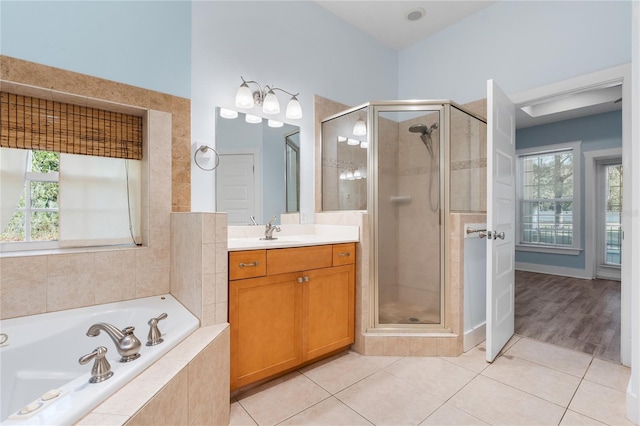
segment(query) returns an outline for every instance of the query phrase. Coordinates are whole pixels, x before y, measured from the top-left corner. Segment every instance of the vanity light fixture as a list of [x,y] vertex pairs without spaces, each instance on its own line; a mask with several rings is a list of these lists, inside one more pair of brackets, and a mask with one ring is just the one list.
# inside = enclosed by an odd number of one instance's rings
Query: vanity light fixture
[[366,135],[367,132],[366,128],[366,124],[364,120],[362,119],[358,119],[355,124],[353,130],[353,134],[357,136],[361,136]]
[[274,128],[278,128],[283,127],[284,123],[279,121],[269,119],[268,122],[268,126]]
[[366,149],[368,148],[368,143],[367,141],[363,141],[361,142],[360,143],[360,147]]
[[354,179],[362,179],[361,173],[359,169],[356,169],[353,173]]
[[[261,106],[264,114],[276,114],[280,113],[280,105],[274,91],[281,91],[291,96],[286,108],[285,114],[288,119],[298,119],[302,117],[302,112],[300,104],[297,98],[299,93],[293,94],[283,89],[267,85],[263,88],[255,81],[248,81],[241,77],[242,83],[236,94],[235,105],[240,108],[250,109],[256,105]],[[259,89],[252,92],[248,84],[255,84]]]
[[337,142],[342,143],[347,142],[347,138],[343,136],[337,136]]
[[238,117],[238,113],[239,112],[224,108],[220,108],[220,112],[219,113],[222,118],[230,119],[234,119]]
[[347,144],[350,145],[355,146],[360,144],[360,141],[355,139],[349,138],[347,140]]
[[346,180],[346,172],[341,172],[339,176],[339,179],[342,180]]
[[262,118],[254,115],[246,114],[245,115],[245,121],[248,123],[255,124],[260,123],[262,122]]
[[348,171],[346,174],[346,180],[354,180],[354,173],[352,171]]

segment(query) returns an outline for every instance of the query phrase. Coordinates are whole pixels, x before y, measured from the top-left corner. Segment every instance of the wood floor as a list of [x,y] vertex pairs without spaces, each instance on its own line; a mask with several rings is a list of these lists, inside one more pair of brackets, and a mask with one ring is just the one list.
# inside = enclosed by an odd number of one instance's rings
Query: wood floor
[[586,280],[520,271],[516,271],[515,314],[515,333],[527,337],[587,353],[599,358],[620,362],[620,315],[621,303],[620,282],[607,280]]

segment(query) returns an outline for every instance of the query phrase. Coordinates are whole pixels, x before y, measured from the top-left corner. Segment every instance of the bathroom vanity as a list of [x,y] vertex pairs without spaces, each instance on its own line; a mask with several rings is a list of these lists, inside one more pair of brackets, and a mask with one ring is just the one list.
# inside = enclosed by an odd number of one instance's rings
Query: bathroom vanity
[[[272,242],[269,248],[235,250],[230,244],[229,261],[229,320],[231,331],[231,371],[230,388],[235,389],[292,369],[347,347],[354,342],[355,270],[356,242],[324,244],[318,239],[311,245],[288,247],[291,243],[284,237],[280,244]],[[264,242],[255,242],[258,246]]]

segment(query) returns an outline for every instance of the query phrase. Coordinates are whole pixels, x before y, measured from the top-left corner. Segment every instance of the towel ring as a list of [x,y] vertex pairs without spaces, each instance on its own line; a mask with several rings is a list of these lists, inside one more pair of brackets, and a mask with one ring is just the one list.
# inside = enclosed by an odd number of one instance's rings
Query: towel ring
[[[194,156],[194,162],[201,170],[206,171],[211,171],[215,170],[218,166],[220,161],[220,158],[218,152],[213,148],[207,145],[202,145],[195,151]],[[213,167],[209,168],[202,167],[198,162],[197,157],[197,156],[199,152],[205,153],[209,150],[212,150],[215,156],[215,163]]]

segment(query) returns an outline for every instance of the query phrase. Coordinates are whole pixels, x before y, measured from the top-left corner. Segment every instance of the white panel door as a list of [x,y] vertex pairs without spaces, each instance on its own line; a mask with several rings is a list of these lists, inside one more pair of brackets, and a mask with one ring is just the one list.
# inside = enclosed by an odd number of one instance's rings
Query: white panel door
[[250,216],[256,216],[260,220],[256,207],[255,192],[256,194],[254,171],[254,154],[221,154],[219,165],[216,170],[216,211],[227,213],[228,225],[246,225],[251,224]]
[[515,106],[499,87],[491,79],[487,83],[487,119],[487,231],[487,308],[486,353],[487,361],[492,362],[514,333],[514,301],[515,283],[514,268],[515,246],[515,150]]

